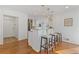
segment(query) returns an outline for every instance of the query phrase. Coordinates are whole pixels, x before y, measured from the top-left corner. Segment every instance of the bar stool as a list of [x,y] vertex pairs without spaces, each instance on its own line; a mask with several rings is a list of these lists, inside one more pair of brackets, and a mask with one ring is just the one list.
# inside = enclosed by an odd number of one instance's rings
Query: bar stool
[[56,42],[59,47],[62,43],[62,34],[58,32],[56,34]]
[[[55,35],[48,35],[51,37],[45,36],[41,36],[41,41],[40,48],[40,52],[41,54],[42,50],[43,47],[46,52],[47,50],[47,55],[51,49],[53,52],[53,50],[55,43],[54,45],[55,40],[54,42],[55,38]],[[44,42],[43,43],[43,41],[44,41]]]
[[52,39],[54,48],[56,49],[56,35],[54,34],[49,34],[53,37],[50,38]]

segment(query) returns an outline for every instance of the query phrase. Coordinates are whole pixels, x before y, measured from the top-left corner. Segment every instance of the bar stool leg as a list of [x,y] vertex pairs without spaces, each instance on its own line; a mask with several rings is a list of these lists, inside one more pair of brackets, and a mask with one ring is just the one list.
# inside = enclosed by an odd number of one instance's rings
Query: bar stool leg
[[54,38],[54,46],[56,50],[56,41],[57,37],[55,35]]
[[42,38],[41,36],[41,41],[40,48],[40,52],[41,54],[42,46]]
[[[51,39],[51,46],[53,47],[53,39]],[[53,48],[52,49],[53,52]]]
[[46,39],[46,43],[47,55],[48,53],[48,39]]

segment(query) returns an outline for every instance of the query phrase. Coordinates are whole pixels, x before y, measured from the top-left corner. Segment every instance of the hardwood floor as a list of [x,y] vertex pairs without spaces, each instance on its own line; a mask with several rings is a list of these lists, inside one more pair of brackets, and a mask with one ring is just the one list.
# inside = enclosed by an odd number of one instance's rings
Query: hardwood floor
[[[2,45],[0,45],[0,54],[41,54],[39,53],[38,53],[35,51],[29,46],[28,47],[28,43],[27,40],[21,40],[19,41],[13,41],[9,43],[5,43]],[[54,51],[53,53],[51,50],[49,54],[54,54],[54,53],[58,54],[62,53],[60,54],[71,53],[79,53],[79,45],[77,45],[65,42],[61,42],[63,43],[59,46],[57,44],[57,47]],[[46,52],[42,51],[42,54],[46,54]]]
[[13,37],[7,37],[3,38],[3,43],[9,43],[14,42],[18,40],[17,38],[12,36]]
[[62,54],[79,54],[79,45],[74,44],[65,42],[62,42],[62,44],[56,48],[56,49],[55,53]]
[[[79,45],[74,44],[66,42],[62,42],[62,44],[56,46],[56,50],[55,48],[54,51],[49,51],[49,54],[79,54]],[[46,52],[44,51],[42,51],[42,54],[46,54]]]
[[15,41],[14,43],[14,41],[10,43],[4,43],[4,45],[1,45],[0,48],[0,54],[36,54],[38,53],[34,51],[31,47],[27,45],[27,40],[23,40],[19,41]]

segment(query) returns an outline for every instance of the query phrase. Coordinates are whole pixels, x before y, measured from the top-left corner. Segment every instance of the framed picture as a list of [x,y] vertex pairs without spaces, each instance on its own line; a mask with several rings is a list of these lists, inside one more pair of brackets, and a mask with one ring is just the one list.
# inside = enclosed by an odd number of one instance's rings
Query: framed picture
[[71,18],[67,18],[65,19],[64,20],[64,26],[72,26],[73,24],[73,19]]

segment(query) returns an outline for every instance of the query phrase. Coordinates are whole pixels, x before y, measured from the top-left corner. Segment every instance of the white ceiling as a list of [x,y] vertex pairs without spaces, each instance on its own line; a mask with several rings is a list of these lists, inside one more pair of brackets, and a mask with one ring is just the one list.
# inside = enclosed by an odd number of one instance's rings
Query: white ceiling
[[52,10],[53,12],[54,13],[50,12],[50,13],[54,14],[61,13],[66,11],[73,10],[79,8],[79,6],[77,5],[69,5],[69,9],[68,7],[66,10],[65,5],[46,5],[45,7],[41,7],[41,5],[0,5],[0,8],[9,9],[22,12],[25,13],[27,13],[29,15],[41,15],[47,13],[47,8],[49,8],[51,12]]

